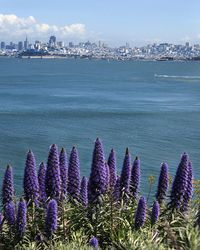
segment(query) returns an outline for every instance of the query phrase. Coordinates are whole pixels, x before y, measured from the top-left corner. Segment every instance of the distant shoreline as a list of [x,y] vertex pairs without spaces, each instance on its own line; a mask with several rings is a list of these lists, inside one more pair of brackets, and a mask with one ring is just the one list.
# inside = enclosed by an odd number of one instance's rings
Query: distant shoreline
[[93,60],[98,61],[96,60],[109,61],[160,61],[158,62],[167,61],[189,61],[200,61],[200,57],[190,58],[180,58],[182,59],[177,58],[173,58],[169,57],[165,58],[166,57],[156,58],[137,58],[139,57],[131,58],[107,58],[89,57],[83,56],[85,57],[77,56],[68,56],[50,55],[35,55],[19,56],[21,57],[2,55],[0,55],[0,58],[5,58],[10,59],[8,58],[23,59],[78,59]]

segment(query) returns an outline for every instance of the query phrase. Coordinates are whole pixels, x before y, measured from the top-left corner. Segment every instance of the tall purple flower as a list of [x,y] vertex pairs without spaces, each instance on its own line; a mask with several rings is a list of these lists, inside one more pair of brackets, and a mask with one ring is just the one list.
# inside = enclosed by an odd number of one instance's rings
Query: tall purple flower
[[67,175],[68,167],[67,156],[66,152],[64,148],[62,148],[62,149],[59,156],[60,168],[61,185],[61,194],[62,198],[65,198],[67,194]]
[[25,203],[24,199],[21,199],[18,205],[18,210],[17,215],[16,226],[17,236],[20,238],[22,238],[25,232],[26,228],[26,222],[27,210],[26,201]]
[[68,192],[71,197],[77,199],[77,201],[80,197],[80,165],[79,161],[78,152],[76,148],[74,146],[71,151],[69,162],[68,175]]
[[131,172],[131,173],[130,190],[133,197],[136,198],[137,198],[139,190],[140,182],[140,159],[137,157],[136,157],[133,163],[133,166]]
[[187,188],[188,172],[188,155],[185,153],[184,153],[181,158],[181,160],[177,169],[174,181],[172,187],[171,196],[171,200],[170,204],[173,209],[180,209],[181,206],[183,202],[183,198]]
[[13,201],[9,201],[11,202],[6,203],[4,208],[4,212],[5,218],[7,221],[9,225],[9,226],[13,226],[15,222],[15,206]]
[[39,166],[38,174],[39,190],[39,199],[43,204],[47,199],[46,190],[45,186],[46,170],[46,165],[42,162]]
[[112,194],[113,197],[114,202],[115,201],[119,201],[120,197],[120,176],[118,176],[116,182],[115,187],[114,185],[113,196]]
[[82,179],[81,184],[80,195],[80,199],[83,206],[86,207],[88,204],[88,182],[86,177],[84,176]]
[[60,168],[59,163],[59,158],[58,149],[56,145],[54,143],[50,148],[47,164],[46,177],[45,181],[46,191],[47,197],[56,198],[57,200],[60,196],[61,190]]
[[156,223],[158,220],[160,213],[160,206],[158,201],[155,201],[153,205],[151,216],[151,223],[152,225]]
[[97,238],[93,236],[89,241],[89,245],[92,247],[96,250],[98,250],[98,244],[99,246]]
[[48,204],[46,217],[45,224],[45,228],[48,239],[49,238],[56,232],[57,228],[57,204],[56,200],[52,199],[53,200],[50,200]]
[[117,178],[116,169],[116,158],[115,151],[112,149],[109,156],[108,161],[109,170],[110,174],[110,187],[113,191],[113,189],[116,183]]
[[9,165],[8,165],[5,172],[3,181],[2,192],[2,203],[5,204],[10,202],[11,201],[12,201],[14,194],[14,189],[13,178],[13,174],[12,167]]
[[193,179],[192,166],[191,162],[189,160],[188,167],[188,172],[187,187],[185,193],[183,197],[183,205],[181,209],[184,213],[185,212],[188,210],[188,206],[190,201],[192,197],[193,191],[193,182],[192,184]]
[[129,194],[130,181],[131,165],[131,156],[130,156],[128,148],[127,147],[126,151],[123,164],[120,180],[120,191],[122,196],[124,192],[125,195]]
[[33,153],[30,149],[27,154],[27,156],[24,173],[24,191],[25,197],[27,201],[30,200],[35,201],[33,202],[37,203],[39,195],[39,186],[38,179],[37,175],[35,158]]
[[108,191],[110,188],[110,172],[108,164],[105,162],[106,174],[106,190]]
[[89,201],[91,202],[95,200],[100,194],[104,194],[106,192],[107,184],[107,173],[105,165],[105,159],[104,155],[103,146],[99,138],[97,138],[95,142],[95,146],[94,147],[92,163],[90,176],[89,181],[89,188],[88,186],[89,192]]
[[156,198],[160,204],[162,203],[165,198],[167,192],[169,179],[168,176],[168,167],[167,163],[162,163],[161,167],[160,174],[158,182],[157,192],[156,194]]
[[145,198],[143,197],[142,196],[139,200],[138,205],[135,216],[135,228],[138,229],[144,225],[146,218],[146,211],[147,207]]

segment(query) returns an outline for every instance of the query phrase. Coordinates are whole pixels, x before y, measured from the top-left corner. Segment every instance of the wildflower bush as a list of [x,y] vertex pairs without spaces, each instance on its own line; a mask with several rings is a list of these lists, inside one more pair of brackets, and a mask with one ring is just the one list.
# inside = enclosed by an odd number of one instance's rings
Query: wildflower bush
[[118,177],[116,170],[116,155],[112,149],[106,163],[101,141],[97,137],[94,147],[90,176],[81,178],[79,158],[77,149],[73,147],[68,160],[64,147],[60,152],[54,143],[50,148],[47,164],[41,163],[37,172],[35,157],[32,151],[28,151],[25,166],[23,184],[24,191],[22,197],[15,197],[12,167],[7,165],[2,186],[2,210],[0,214],[0,249],[91,249],[159,249],[189,249],[196,250],[200,249],[200,220],[199,199],[200,181],[195,181],[196,198],[194,203],[192,199],[193,193],[193,185],[192,164],[186,152],[182,155],[174,178],[171,182],[167,163],[162,163],[158,181],[149,176],[150,192],[153,183],[157,181],[157,191],[151,204],[147,204],[147,199],[140,194],[140,160],[137,156],[133,162],[128,149],[126,149],[122,170]]

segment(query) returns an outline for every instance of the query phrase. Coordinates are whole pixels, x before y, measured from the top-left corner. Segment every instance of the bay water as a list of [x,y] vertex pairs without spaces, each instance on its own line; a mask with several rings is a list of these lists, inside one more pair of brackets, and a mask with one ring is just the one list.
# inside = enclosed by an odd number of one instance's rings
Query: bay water
[[200,62],[116,61],[103,61],[72,59],[26,59],[0,58],[0,181],[1,183],[6,164],[12,164],[14,171],[15,187],[19,195],[22,191],[23,174],[27,150],[32,149],[36,157],[37,165],[42,161],[46,162],[50,145],[56,143],[60,148],[65,146],[68,156],[73,145],[77,146],[80,158],[81,174],[88,176],[90,172],[93,148],[96,137],[100,137],[103,143],[106,157],[112,147],[116,151],[118,172],[120,172],[126,147],[130,150],[132,159],[139,155],[141,162],[141,171],[142,177],[141,192],[146,195],[148,191],[148,183],[147,179],[149,175],[154,175],[157,181],[161,162],[168,162],[170,173],[173,177],[182,153],[187,151],[193,164],[195,179],[200,178]]

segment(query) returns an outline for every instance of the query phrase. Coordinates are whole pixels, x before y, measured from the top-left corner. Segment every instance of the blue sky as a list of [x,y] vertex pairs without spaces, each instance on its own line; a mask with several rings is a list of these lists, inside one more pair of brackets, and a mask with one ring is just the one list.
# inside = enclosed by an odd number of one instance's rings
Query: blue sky
[[[18,0],[0,0],[0,38],[5,40],[14,39],[12,40],[22,39],[26,33],[32,39],[38,39],[42,40],[47,39],[51,32],[55,33],[58,39],[67,41],[72,40],[76,41],[89,39],[95,41],[101,40],[113,45],[123,44],[127,41],[132,45],[136,45],[164,41],[176,43],[184,43],[188,41],[192,43],[200,42],[200,17],[199,13],[200,7],[200,0],[141,0],[137,1],[131,0],[106,0],[97,1],[87,0],[83,1],[79,0],[74,1],[58,0],[60,1]],[[9,15],[17,16],[15,18]],[[28,19],[31,15],[32,19]]]

